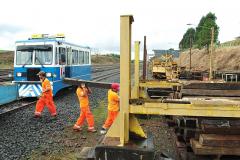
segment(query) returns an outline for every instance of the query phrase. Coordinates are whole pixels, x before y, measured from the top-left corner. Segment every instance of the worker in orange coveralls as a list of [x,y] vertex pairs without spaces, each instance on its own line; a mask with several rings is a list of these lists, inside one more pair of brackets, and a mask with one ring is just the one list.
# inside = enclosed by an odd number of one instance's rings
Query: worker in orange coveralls
[[40,71],[37,75],[39,76],[40,80],[42,83],[42,93],[38,101],[37,102],[35,112],[35,117],[37,118],[41,117],[41,114],[44,108],[44,106],[47,106],[48,109],[51,114],[51,116],[56,117],[57,113],[56,112],[56,108],[53,101],[53,97],[52,90],[50,82],[46,77],[46,73],[42,71]]
[[112,84],[111,85],[111,89],[109,89],[108,94],[108,115],[106,120],[100,132],[101,134],[105,134],[107,129],[112,125],[118,114],[119,110],[119,98],[118,93],[119,89],[119,85],[118,83],[114,83]]
[[76,93],[78,97],[80,103],[80,107],[81,111],[80,116],[75,124],[73,128],[76,131],[81,131],[82,129],[83,124],[86,118],[88,125],[88,132],[96,132],[95,128],[94,127],[94,119],[93,115],[90,110],[89,101],[88,95],[91,94],[91,90],[84,84],[86,83],[81,83],[81,85],[77,88]]

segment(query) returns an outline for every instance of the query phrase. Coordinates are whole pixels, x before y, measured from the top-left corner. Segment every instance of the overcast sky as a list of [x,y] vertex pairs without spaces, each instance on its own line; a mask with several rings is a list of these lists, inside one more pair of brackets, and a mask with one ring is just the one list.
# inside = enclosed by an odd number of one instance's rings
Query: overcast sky
[[178,49],[178,44],[188,27],[186,23],[198,24],[201,17],[211,11],[217,16],[217,23],[220,28],[219,38],[220,42],[231,40],[240,35],[240,1],[236,0],[83,0],[9,0],[1,1],[0,18],[0,49],[14,49],[14,41],[19,40],[26,39],[34,33],[47,33],[52,34],[61,33],[65,33],[67,40],[74,43],[89,46],[100,50],[115,51],[119,51],[120,27],[120,15],[125,14],[133,14],[135,22],[133,24],[132,41],[138,40],[143,41],[143,36],[147,35],[147,45],[149,50],[156,49],[167,49],[171,48]]

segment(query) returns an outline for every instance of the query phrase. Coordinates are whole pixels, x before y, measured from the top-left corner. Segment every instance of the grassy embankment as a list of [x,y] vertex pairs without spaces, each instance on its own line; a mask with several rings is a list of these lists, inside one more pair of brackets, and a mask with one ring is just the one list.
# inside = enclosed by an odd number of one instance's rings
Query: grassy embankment
[[14,52],[12,51],[8,51],[0,50],[0,69],[9,69],[13,68],[14,54]]
[[[120,56],[115,54],[109,54],[105,55],[93,55],[91,56],[92,64],[115,64],[120,62]],[[8,51],[0,50],[0,69],[9,69],[13,68],[14,54],[14,52],[12,51]]]
[[92,55],[91,60],[93,65],[94,64],[113,64],[120,63],[120,55],[114,54],[107,54],[105,55]]

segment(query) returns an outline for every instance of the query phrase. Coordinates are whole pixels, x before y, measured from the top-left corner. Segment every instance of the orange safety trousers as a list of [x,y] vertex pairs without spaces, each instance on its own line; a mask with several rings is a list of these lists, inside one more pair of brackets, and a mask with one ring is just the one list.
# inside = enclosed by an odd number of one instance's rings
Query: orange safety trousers
[[53,97],[51,96],[47,97],[47,96],[45,97],[40,97],[40,98],[37,102],[36,106],[35,115],[40,116],[42,111],[43,111],[43,110],[46,105],[48,109],[51,114],[51,116],[56,116],[57,112],[56,114],[56,109],[55,105],[53,101]]
[[94,118],[92,113],[91,112],[89,107],[82,107],[81,110],[80,116],[77,121],[76,124],[78,126],[82,126],[86,118],[88,125],[89,128],[93,128],[94,126]]
[[108,128],[112,125],[117,116],[119,111],[109,111],[108,109],[108,116],[103,126],[103,128],[107,129]]

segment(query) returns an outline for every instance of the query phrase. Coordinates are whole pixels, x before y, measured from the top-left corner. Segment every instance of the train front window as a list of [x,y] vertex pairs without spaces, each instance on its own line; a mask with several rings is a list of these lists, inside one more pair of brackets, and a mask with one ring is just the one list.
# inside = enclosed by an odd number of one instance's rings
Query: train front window
[[34,57],[34,64],[39,65],[48,65],[52,64],[53,60],[53,49],[52,45],[25,45],[21,46],[17,46],[16,59],[16,64],[19,65],[32,65],[33,63],[33,55]]
[[40,47],[35,49],[35,64],[38,65],[51,65],[53,60],[53,54],[52,47],[50,46],[47,46],[43,47],[42,48]]
[[24,50],[26,51],[17,50],[16,55],[16,64],[19,65],[31,65],[32,63],[32,58],[33,52],[31,51]]

